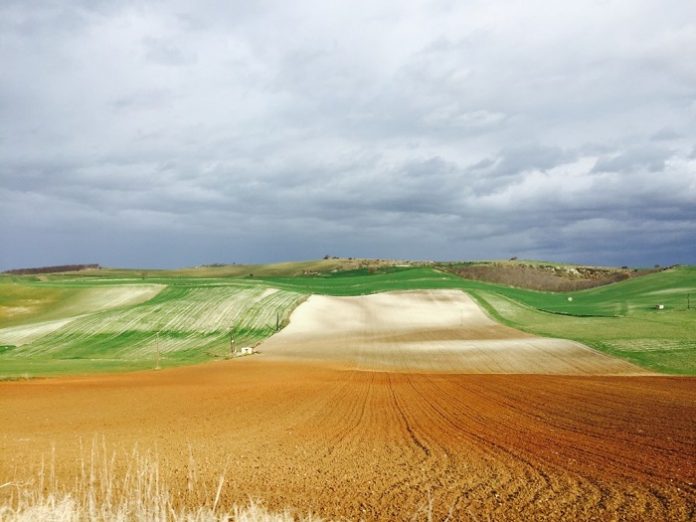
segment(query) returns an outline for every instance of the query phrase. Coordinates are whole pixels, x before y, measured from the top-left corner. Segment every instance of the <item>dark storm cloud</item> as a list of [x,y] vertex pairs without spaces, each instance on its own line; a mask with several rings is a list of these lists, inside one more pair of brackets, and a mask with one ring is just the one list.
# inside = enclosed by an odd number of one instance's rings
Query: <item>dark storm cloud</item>
[[193,9],[185,2],[3,2],[0,11],[0,59],[5,73],[0,81],[0,211],[3,245],[0,267],[88,261],[114,265],[172,266],[220,261],[263,261],[333,255],[423,258],[488,258],[514,255],[575,261],[647,264],[696,261],[696,95],[696,56],[684,50],[696,47],[695,8],[687,2],[619,1],[573,4],[538,1],[523,5],[503,2],[251,2],[205,1]]

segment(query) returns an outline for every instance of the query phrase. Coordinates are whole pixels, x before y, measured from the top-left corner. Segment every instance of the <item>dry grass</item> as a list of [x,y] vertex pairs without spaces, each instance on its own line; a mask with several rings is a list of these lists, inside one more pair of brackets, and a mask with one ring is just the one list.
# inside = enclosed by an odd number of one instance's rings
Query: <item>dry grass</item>
[[289,510],[278,512],[271,512],[261,503],[251,498],[245,506],[236,505],[226,506],[219,501],[225,484],[225,473],[221,474],[213,488],[198,482],[197,465],[190,453],[187,469],[187,486],[185,491],[172,492],[161,477],[158,459],[150,453],[142,453],[136,448],[128,454],[120,456],[116,453],[108,451],[103,441],[99,443],[95,440],[88,451],[76,462],[74,482],[62,484],[57,478],[55,470],[55,452],[47,459],[43,459],[40,467],[28,476],[0,485],[0,522],[31,522],[40,521],[63,522],[101,522],[143,520],[161,522],[211,522],[224,521],[249,522],[253,521],[270,522],[321,522],[321,519],[311,514],[299,515]]

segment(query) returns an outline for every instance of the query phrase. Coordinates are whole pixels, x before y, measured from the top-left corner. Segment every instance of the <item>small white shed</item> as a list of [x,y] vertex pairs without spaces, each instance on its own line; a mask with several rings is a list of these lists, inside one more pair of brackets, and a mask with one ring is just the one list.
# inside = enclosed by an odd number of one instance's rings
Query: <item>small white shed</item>
[[242,347],[240,352],[242,356],[243,355],[248,355],[253,354],[253,348],[251,347]]

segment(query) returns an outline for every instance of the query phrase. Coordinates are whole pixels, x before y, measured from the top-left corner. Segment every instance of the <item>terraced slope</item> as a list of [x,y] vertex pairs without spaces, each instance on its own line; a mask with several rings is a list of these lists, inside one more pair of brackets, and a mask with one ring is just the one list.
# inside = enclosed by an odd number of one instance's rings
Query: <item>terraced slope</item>
[[292,313],[289,326],[263,343],[260,349],[265,356],[286,360],[333,361],[336,365],[369,370],[469,373],[530,373],[553,374],[641,374],[643,370],[620,359],[608,356],[573,341],[538,337],[502,325],[489,318],[467,294],[457,290],[430,290],[414,292],[393,292],[354,297],[312,296]]

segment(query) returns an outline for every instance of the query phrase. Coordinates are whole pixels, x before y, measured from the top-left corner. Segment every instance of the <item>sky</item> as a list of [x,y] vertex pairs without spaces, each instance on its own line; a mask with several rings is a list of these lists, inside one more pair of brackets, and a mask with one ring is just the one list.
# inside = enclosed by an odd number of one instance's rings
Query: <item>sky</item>
[[521,258],[581,263],[646,266],[696,262],[696,3],[689,0],[485,1],[184,1],[2,0],[0,16],[0,269],[73,263],[126,267],[176,267],[212,263],[272,262],[333,256],[437,260]]

